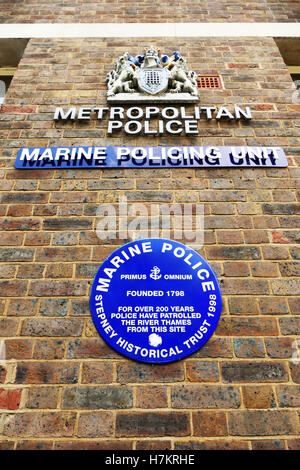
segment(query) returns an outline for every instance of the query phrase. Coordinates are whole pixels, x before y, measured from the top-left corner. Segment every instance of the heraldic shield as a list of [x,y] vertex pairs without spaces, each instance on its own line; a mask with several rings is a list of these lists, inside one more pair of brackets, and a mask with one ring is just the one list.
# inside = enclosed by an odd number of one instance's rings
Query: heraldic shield
[[168,72],[166,69],[157,67],[157,68],[150,67],[152,68],[143,68],[139,70],[138,75],[138,85],[140,90],[152,95],[160,93],[166,91],[168,87]]

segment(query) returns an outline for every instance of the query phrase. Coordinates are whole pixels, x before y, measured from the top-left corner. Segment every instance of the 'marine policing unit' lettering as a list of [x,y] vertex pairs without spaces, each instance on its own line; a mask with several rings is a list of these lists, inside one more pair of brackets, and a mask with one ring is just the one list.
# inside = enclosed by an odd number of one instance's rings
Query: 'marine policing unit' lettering
[[93,320],[99,333],[108,344],[122,355],[138,361],[152,363],[166,363],[181,359],[195,352],[208,340],[215,330],[221,313],[222,301],[220,288],[216,277],[211,267],[197,252],[179,242],[163,239],[144,239],[127,244],[113,252],[100,267],[93,282],[90,299],[90,304]]
[[203,147],[199,146],[173,147],[64,147],[24,148],[19,150],[15,164],[16,169],[30,169],[37,168],[42,169],[65,168],[95,168],[99,167],[116,168],[136,168],[199,167],[286,167],[288,163],[283,149],[279,147],[225,147],[209,146]]

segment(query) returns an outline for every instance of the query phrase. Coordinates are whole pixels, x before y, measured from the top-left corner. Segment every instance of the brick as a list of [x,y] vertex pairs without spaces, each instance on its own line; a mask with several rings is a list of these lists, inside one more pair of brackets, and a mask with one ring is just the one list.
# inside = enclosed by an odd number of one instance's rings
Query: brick
[[21,399],[22,389],[6,389],[0,388],[0,409],[13,410],[17,410],[19,407],[20,401]]
[[181,441],[175,441],[174,448],[176,450],[183,450],[181,451],[187,450],[191,451],[196,450],[249,450],[249,443],[244,440],[215,440],[211,439],[202,441],[197,440]]
[[268,262],[263,261],[265,262],[258,262],[254,264],[251,265],[251,269],[253,277],[266,277],[264,278],[277,277],[278,275],[277,263]]
[[228,318],[222,317],[224,318],[220,318],[216,331],[217,335],[234,336],[274,336],[278,335],[278,329],[277,324],[275,319],[271,318],[262,317],[258,318],[254,317],[238,317]]
[[294,340],[295,339],[289,338],[285,338],[279,337],[277,338],[271,338],[265,339],[265,343],[268,356],[272,357],[273,358],[290,358],[293,352],[293,347],[292,347]]
[[281,279],[277,280],[271,280],[271,287],[274,295],[295,295],[300,294],[300,286],[297,280]]
[[171,392],[172,408],[197,408],[238,408],[241,403],[239,389],[233,386],[219,385],[181,385],[177,386],[172,386]]
[[263,258],[266,259],[273,259],[278,260],[285,259],[289,258],[289,254],[287,249],[286,247],[272,246],[263,246],[262,248]]
[[47,316],[52,317],[54,316],[63,317],[67,315],[69,304],[69,300],[67,299],[42,299],[40,303],[39,310],[39,312],[41,316]]
[[263,340],[259,338],[234,338],[233,341],[235,355],[240,358],[248,358],[263,357],[265,356]]
[[233,277],[237,276],[238,277],[246,277],[250,275],[250,270],[248,264],[244,262],[225,262],[224,265],[224,275],[226,276]]
[[68,281],[57,280],[51,281],[39,280],[37,281],[32,281],[30,286],[29,295],[34,296],[40,297],[61,296],[84,296],[87,290],[87,286],[88,286],[86,281],[82,281],[66,280]]
[[35,359],[45,359],[49,360],[54,359],[63,359],[65,352],[65,345],[63,341],[59,340],[48,339],[46,340],[37,340],[35,343],[33,357]]
[[233,247],[206,247],[207,259],[234,259],[238,260],[249,259],[260,259],[261,257],[260,253],[259,248],[255,247],[249,247],[237,246]]
[[288,318],[280,318],[279,320],[280,328],[282,335],[299,335],[300,333],[300,317],[296,317],[290,318],[286,317]]
[[87,230],[92,228],[92,223],[91,219],[85,218],[51,218],[47,219],[44,219],[43,225],[43,229],[48,230],[80,230],[87,229]]
[[289,297],[288,302],[290,309],[291,313],[294,314],[300,314],[300,298],[298,297],[294,298],[290,298]]
[[4,248],[0,249],[0,261],[9,262],[21,262],[32,261],[33,259],[34,251],[30,249],[14,248]]
[[1,292],[5,292],[5,295],[9,297],[13,296],[15,297],[20,296],[25,294],[27,289],[27,282],[25,281],[12,280],[10,281],[4,280],[0,280],[0,288]]
[[247,362],[227,363],[225,362],[221,364],[221,373],[225,382],[233,383],[256,382],[283,382],[288,380],[288,375],[286,367],[283,363],[275,362]]
[[232,294],[237,294],[241,295],[243,294],[248,295],[254,292],[257,294],[269,294],[269,286],[268,281],[264,280],[246,279],[222,279],[220,282],[222,290],[222,293],[227,295]]
[[223,244],[242,244],[243,242],[243,238],[242,233],[237,231],[231,230],[218,230],[217,233],[217,237],[218,243]]
[[149,440],[140,440],[136,442],[136,450],[155,450],[153,451],[160,450],[171,450],[172,446],[171,441],[167,440],[158,440],[153,439]]
[[85,300],[72,300],[71,303],[71,307],[70,314],[76,316],[90,316],[90,309],[89,302]]
[[64,246],[77,245],[78,241],[78,233],[72,232],[56,232],[58,233],[53,233],[52,245],[59,246]]
[[[11,450],[13,450],[15,442],[13,441],[4,440],[0,440],[0,451]],[[1,109],[0,111],[1,113]]]
[[53,204],[46,204],[42,205],[34,206],[33,215],[36,216],[55,216],[57,213],[57,205]]
[[253,244],[268,243],[269,241],[268,232],[264,230],[259,230],[255,229],[257,230],[245,230],[244,233],[245,243],[249,244]]
[[89,441],[85,440],[69,441],[64,441],[60,440],[55,442],[54,447],[55,450],[104,450],[102,451],[109,450],[117,451],[122,450],[133,450],[133,441],[117,440],[105,440],[97,441],[93,440]]
[[7,246],[11,245],[14,246],[22,245],[22,243],[24,236],[22,233],[17,233],[11,232],[13,233],[1,233],[0,236],[0,245]]
[[38,318],[34,319],[28,319],[24,320],[22,326],[21,335],[26,336],[52,336],[56,337],[73,336],[80,336],[82,332],[82,321],[79,319],[41,319]]
[[296,413],[284,410],[280,411],[275,410],[271,411],[267,410],[258,410],[252,411],[245,411],[229,412],[228,417],[229,431],[232,436],[257,436],[278,435],[297,434],[299,425],[298,427]]
[[282,232],[276,231],[272,231],[272,242],[274,243],[278,243],[287,244],[289,242],[287,238],[286,238]]
[[217,362],[209,361],[188,360],[186,364],[186,371],[187,379],[192,382],[219,382],[219,371]]
[[5,383],[6,378],[7,374],[7,370],[4,366],[0,364],[0,382],[1,384]]
[[288,439],[287,441],[288,449],[291,450],[299,450],[300,448],[300,439]]
[[117,413],[116,422],[116,437],[132,437],[137,436],[141,437],[162,436],[187,436],[190,432],[190,428],[189,417],[187,413],[179,412],[158,412],[154,413],[146,412],[132,412],[131,414],[125,413]]
[[[300,367],[299,356],[299,352],[297,356],[298,361],[294,363],[290,362],[289,366],[292,379],[293,382],[298,383],[300,384]],[[295,348],[294,351],[292,352],[295,352]]]
[[112,364],[108,363],[105,361],[90,361],[88,362],[84,362],[82,366],[82,378],[81,380],[83,384],[92,384],[111,383],[113,380],[113,368]]
[[15,273],[17,268],[16,267],[16,266],[5,265],[1,265],[0,268],[0,278],[11,278],[15,277]]
[[235,213],[235,209],[233,204],[229,203],[212,203],[211,206],[211,213],[214,214],[228,215],[233,214]]
[[236,216],[232,217],[227,215],[226,216],[218,215],[212,216],[205,216],[205,229],[231,229],[248,228],[248,229],[252,228],[252,223],[248,216]]
[[[33,181],[16,181],[14,189],[16,190],[14,191],[27,191],[36,190],[38,185],[37,182]],[[28,175],[29,176],[27,172],[26,175]],[[37,198],[38,200],[38,197]]]
[[[273,216],[268,216],[264,215],[262,216],[253,216],[253,226],[256,229],[262,229],[264,230],[269,229],[273,229],[278,227],[278,224],[277,217]],[[252,227],[248,227],[251,228],[253,228]]]
[[251,408],[260,409],[266,408],[267,409],[276,407],[276,401],[274,393],[271,386],[265,385],[248,385],[242,387],[242,391],[244,404],[247,409]]
[[13,217],[28,216],[32,215],[32,206],[30,205],[19,204],[17,205],[10,205],[8,210],[7,212],[7,216]]
[[32,353],[33,343],[31,339],[25,339],[17,338],[15,339],[8,339],[5,341],[6,355],[6,359],[10,360],[11,359],[30,359],[32,355]]
[[[89,180],[88,183],[88,190],[94,191],[95,190],[99,191],[104,190],[130,189],[134,189],[134,182],[127,179],[118,178],[117,180]],[[148,187],[147,188],[144,189],[153,189]],[[145,188],[137,188],[139,189],[143,189]],[[158,189],[157,187],[154,189]]]
[[17,366],[15,382],[19,384],[38,384],[61,383],[73,384],[77,382],[78,378],[79,367],[77,363],[61,362],[58,363],[54,362],[19,362]]
[[283,204],[277,204],[271,203],[273,204],[263,204],[262,207],[263,213],[268,214],[286,214],[291,215],[296,214],[300,214],[300,204],[291,204],[293,203],[287,204],[289,203]]
[[75,261],[80,261],[89,260],[90,256],[90,249],[86,247],[47,247],[38,249],[36,257],[36,261],[43,262],[49,262],[47,261],[55,262],[55,261],[59,262],[63,259],[67,259],[68,262]]
[[259,440],[255,440],[251,441],[252,446],[252,450],[285,450],[285,445],[284,440],[274,439],[261,439]]
[[280,225],[280,227],[285,228],[299,228],[299,221],[300,217],[298,216],[279,216],[278,218]]
[[43,274],[45,267],[44,265],[32,264],[34,265],[26,264],[18,267],[17,277],[19,278],[26,279],[35,279],[43,277]]
[[300,386],[294,385],[288,385],[284,386],[278,386],[276,389],[277,396],[279,407],[295,407],[299,408],[300,406]]
[[15,179],[25,179],[23,178],[32,179],[43,179],[51,178],[53,175],[53,170],[26,170],[26,174],[24,176],[24,171],[20,170],[11,170],[7,172],[6,177],[8,180]]
[[254,298],[252,297],[230,297],[228,301],[229,308],[230,314],[237,315],[244,314],[242,315],[250,314],[248,315],[256,314],[258,313],[258,309],[257,304]]
[[63,393],[62,409],[113,409],[132,408],[132,391],[130,388],[122,386],[98,386],[96,387],[74,387],[66,388]]
[[87,359],[119,358],[119,355],[102,340],[102,338],[95,339],[83,339],[73,340],[69,341],[67,356],[69,358],[89,358]]
[[36,109],[36,107],[34,106],[18,106],[6,105],[1,107],[1,113],[34,113]]
[[86,278],[91,279],[89,278],[94,278],[99,268],[99,262],[98,264],[94,263],[96,264],[77,264],[76,267],[76,278],[80,279],[81,278]]
[[45,412],[41,413],[31,412],[25,412],[13,415],[11,414],[7,416],[4,423],[3,434],[4,436],[23,437],[32,437],[39,436],[39,438],[46,437],[69,437],[73,435],[75,423],[75,413],[71,412]]
[[241,191],[230,191],[224,190],[220,191],[216,190],[207,190],[201,191],[200,189],[199,194],[199,198],[200,202],[236,202],[240,201],[242,202],[246,200],[246,193]]
[[80,413],[78,424],[78,429],[77,433],[78,437],[91,438],[100,438],[109,436],[113,436],[113,416],[111,412],[96,412],[92,413],[88,412],[86,413]]
[[16,449],[19,450],[52,450],[53,446],[53,442],[52,441],[48,441],[42,440],[41,441],[35,440],[34,441],[30,440],[22,440],[18,441]]
[[15,336],[17,331],[18,323],[19,322],[15,319],[5,318],[0,318],[0,337],[2,337]]
[[216,358],[221,357],[228,358],[233,357],[233,353],[232,340],[229,338],[223,338],[212,336],[203,346],[190,357],[197,358]]
[[299,260],[300,258],[300,251],[299,247],[292,247],[294,248],[290,248],[290,254],[293,259],[295,259]]
[[166,364],[147,364],[130,362],[126,363],[121,362],[117,366],[117,381],[121,383],[157,382],[184,381],[184,372],[183,363],[177,362],[165,365]]
[[226,416],[225,412],[219,411],[215,412],[209,411],[200,411],[192,413],[192,420],[193,424],[194,436],[205,437],[213,437],[226,436],[228,433],[227,429]]
[[30,193],[25,193],[21,192],[23,193],[11,193],[3,194],[1,198],[1,203],[10,204],[17,203],[21,203],[31,204],[29,203],[40,204],[47,203],[48,201],[48,197],[49,197],[47,193],[40,193],[36,192]]
[[81,191],[80,192],[76,191],[77,192],[64,192],[52,193],[51,195],[50,202],[53,203],[62,203],[66,204],[73,203],[89,203],[96,202],[97,200],[97,194],[90,193],[86,193]]
[[288,276],[299,277],[300,275],[300,262],[287,262],[283,263],[280,263],[279,266],[280,272],[283,277],[290,277]]
[[139,408],[151,409],[152,408],[168,408],[168,398],[167,387],[163,386],[158,386],[148,385],[146,386],[140,386],[136,388],[136,407]]
[[73,274],[73,266],[74,265],[65,263],[63,264],[48,264],[46,268],[46,271],[45,276],[48,278],[71,278]]
[[276,314],[274,315],[282,314],[286,314],[288,313],[288,309],[287,302],[285,298],[273,297],[267,297],[265,298],[260,298],[259,300],[259,304],[260,310],[262,314]]
[[47,232],[32,232],[30,233],[26,233],[25,241],[25,245],[28,246],[38,246],[49,245],[50,243],[51,237],[51,233]]
[[58,404],[59,391],[59,387],[50,387],[46,386],[40,387],[36,387],[32,387],[27,389],[26,408],[31,409],[56,409]]

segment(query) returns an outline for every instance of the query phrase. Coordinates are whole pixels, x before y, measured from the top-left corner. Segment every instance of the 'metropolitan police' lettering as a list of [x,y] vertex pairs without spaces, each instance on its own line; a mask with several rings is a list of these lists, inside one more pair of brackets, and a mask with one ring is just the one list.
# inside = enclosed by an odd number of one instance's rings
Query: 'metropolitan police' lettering
[[195,107],[189,111],[184,107],[177,108],[171,107],[158,108],[157,106],[148,106],[144,109],[140,107],[134,106],[127,109],[123,107],[80,107],[78,110],[75,106],[67,109],[59,107],[55,109],[54,118],[55,121],[79,120],[81,122],[93,119],[102,120],[108,119],[107,126],[107,135],[112,135],[119,132],[123,129],[126,134],[131,135],[153,135],[157,136],[167,134],[192,136],[199,135],[198,125],[201,119],[205,119],[209,121],[215,117],[216,122],[225,120],[230,121],[237,120],[250,121],[252,117],[250,108],[246,105],[245,110],[238,106],[234,106],[234,110],[229,111],[224,105],[218,109],[213,106],[207,106]]
[[32,148],[22,148],[18,152],[14,168],[23,169],[34,169],[97,168],[101,167],[114,168],[121,168],[182,167],[286,167],[288,163],[283,148],[277,147],[225,146],[198,146],[150,147],[133,147],[117,146],[102,147],[91,146],[87,147],[54,147]]

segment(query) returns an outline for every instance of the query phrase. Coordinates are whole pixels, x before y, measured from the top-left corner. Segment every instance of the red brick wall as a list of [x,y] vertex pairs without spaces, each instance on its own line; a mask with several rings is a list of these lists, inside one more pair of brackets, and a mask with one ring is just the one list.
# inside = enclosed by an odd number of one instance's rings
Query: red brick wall
[[[299,204],[300,106],[291,103],[293,84],[273,39],[203,39],[194,40],[161,38],[154,40],[90,40],[30,40],[7,95],[6,104],[0,114],[1,231],[0,236],[0,335],[6,345],[7,360],[0,364],[0,448],[58,448],[137,449],[148,448],[199,449],[222,448],[228,449],[299,448],[300,366],[291,363],[292,343],[300,334],[299,275]],[[205,205],[205,244],[201,252],[214,268],[221,283],[224,301],[222,317],[214,335],[204,347],[186,360],[164,366],[139,364],[121,357],[104,343],[93,327],[88,304],[90,286],[99,264],[117,245],[101,245],[95,234],[96,209],[101,202],[116,202],[120,194],[127,194],[132,201],[200,202]],[[201,105],[250,104],[254,118],[251,124],[201,121],[200,138],[106,137],[105,124],[93,120],[86,123],[53,123],[54,106],[105,104],[105,75],[119,55],[128,49],[134,56],[151,43],[168,53],[178,48],[186,58],[191,68],[202,74],[222,74],[225,91],[201,91]],[[281,145],[290,159],[287,169],[258,169],[68,170],[20,171],[13,168],[17,150],[23,146],[62,146],[130,143],[149,144],[187,143],[192,141],[204,145]]]
[[65,1],[57,0],[53,2],[46,0],[22,0],[14,1],[0,0],[0,22],[13,23],[104,23],[135,22],[139,23],[148,22],[250,22],[294,22],[300,20],[300,8],[298,0],[251,0],[244,2],[240,0],[204,0],[200,2],[182,0],[174,2],[167,0],[159,0],[153,9],[153,0],[128,2],[124,0],[119,1],[103,0],[79,0]]

